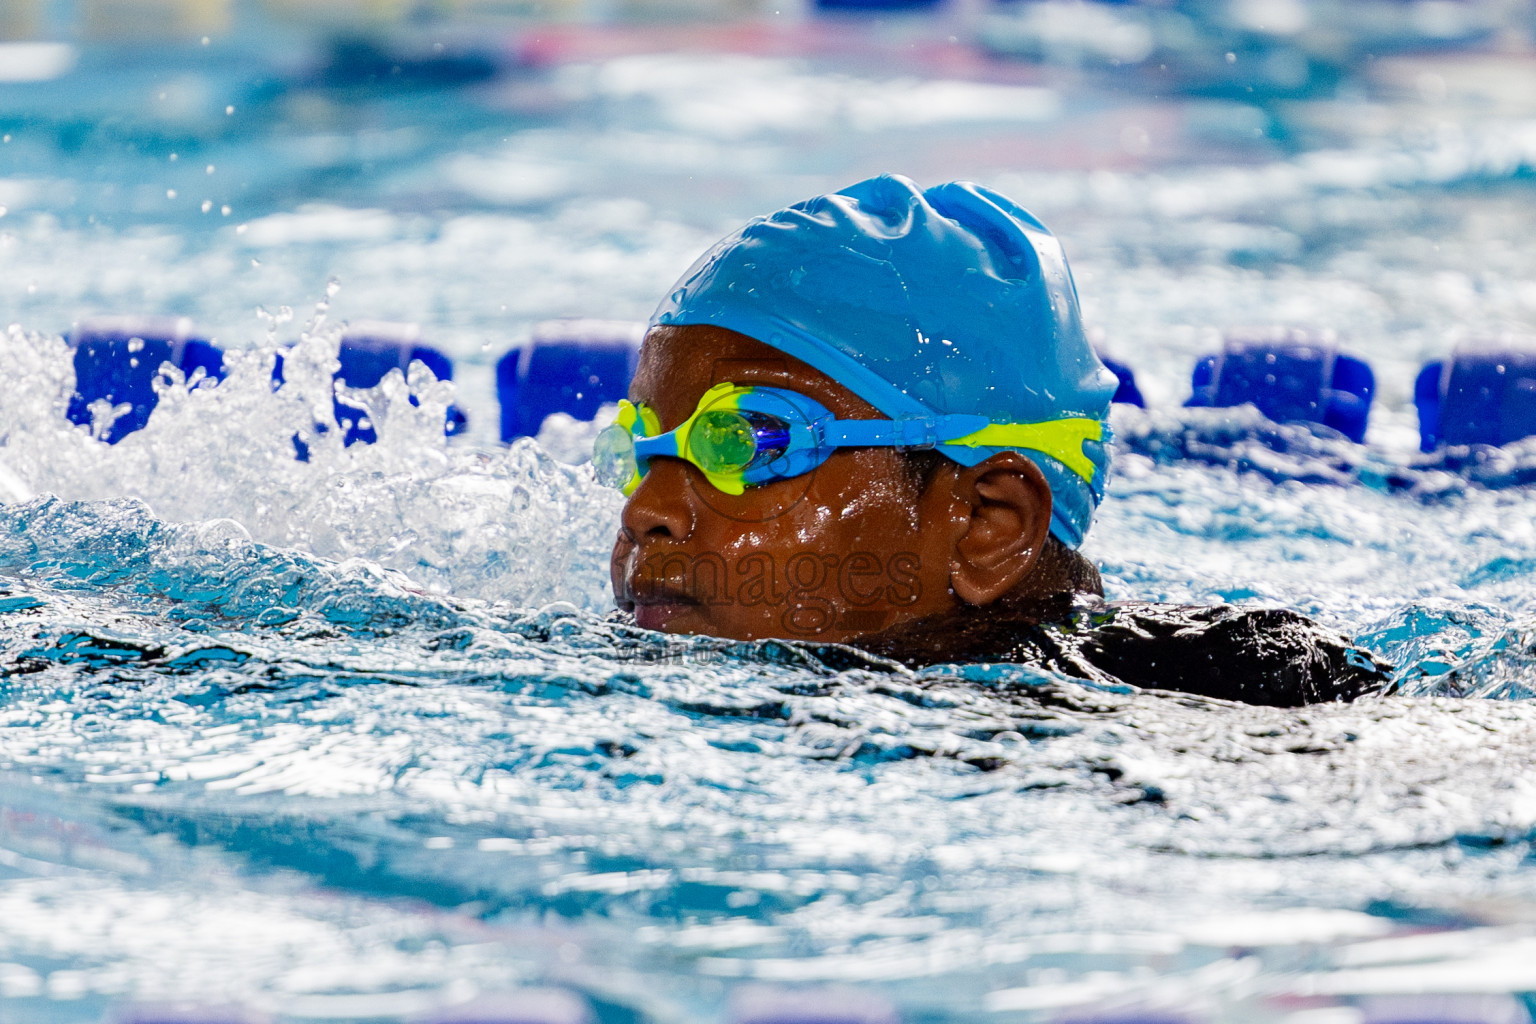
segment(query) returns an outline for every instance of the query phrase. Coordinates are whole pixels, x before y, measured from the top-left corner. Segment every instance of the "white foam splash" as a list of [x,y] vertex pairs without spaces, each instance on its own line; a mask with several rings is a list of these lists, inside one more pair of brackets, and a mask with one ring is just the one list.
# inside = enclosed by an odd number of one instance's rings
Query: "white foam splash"
[[[219,385],[188,386],[173,369],[147,427],[110,447],[64,420],[63,410],[74,382],[69,350],[62,340],[12,328],[0,336],[0,357],[10,369],[10,398],[0,406],[0,455],[6,468],[0,482],[13,500],[43,492],[74,500],[139,497],[161,518],[175,521],[232,520],[261,542],[337,559],[363,558],[403,572],[422,586],[442,592],[527,605],[560,598],[594,610],[608,607],[607,556],[620,497],[592,482],[589,470],[561,465],[528,439],[502,450],[449,445],[440,427],[454,389],[418,365],[409,380],[394,370],[376,387],[349,392],[370,410],[379,443],[343,447],[329,398],[340,329],[326,324],[322,311],[285,359],[283,387],[272,391],[272,348],[228,353],[229,377]],[[295,458],[294,436],[302,436],[311,451],[308,463]]]

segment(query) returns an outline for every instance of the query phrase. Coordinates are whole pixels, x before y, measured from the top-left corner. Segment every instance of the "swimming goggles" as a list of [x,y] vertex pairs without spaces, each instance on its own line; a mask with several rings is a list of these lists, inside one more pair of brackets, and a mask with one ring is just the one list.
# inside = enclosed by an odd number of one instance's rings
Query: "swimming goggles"
[[840,420],[816,400],[786,389],[721,383],[704,392],[694,413],[673,431],[663,432],[656,414],[647,405],[620,401],[617,420],[597,435],[592,462],[598,481],[630,495],[649,470],[649,460],[661,456],[680,458],[698,467],[712,486],[725,493],[739,496],[747,487],[798,476],[815,469],[840,447],[931,448],[940,444],[1033,450],[1053,457],[1091,484],[1096,466],[1082,451],[1083,442],[1103,438],[1103,423],[1094,419],[1072,418],[1027,424],[995,423],[982,415],[956,414],[890,419]]

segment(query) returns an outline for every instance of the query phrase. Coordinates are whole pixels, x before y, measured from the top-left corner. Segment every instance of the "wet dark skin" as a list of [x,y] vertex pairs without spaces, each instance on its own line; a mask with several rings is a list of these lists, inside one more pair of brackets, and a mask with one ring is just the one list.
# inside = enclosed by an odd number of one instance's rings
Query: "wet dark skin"
[[[1097,591],[1097,576],[1080,558],[1049,539],[1052,494],[1035,464],[1020,453],[1002,453],[970,468],[930,454],[919,474],[910,455],[887,448],[839,449],[813,473],[754,487],[735,497],[713,488],[697,468],[679,458],[657,457],[624,509],[610,567],[617,603],[645,628],[739,639],[782,637],[820,642],[846,642],[964,618],[969,610],[1001,603],[1016,612],[1055,604],[1075,590]],[[677,427],[694,411],[705,390],[718,383],[783,387],[812,397],[843,419],[884,419],[877,410],[819,371],[745,335],[710,326],[654,327],[645,340],[629,399],[652,407],[665,431]]]

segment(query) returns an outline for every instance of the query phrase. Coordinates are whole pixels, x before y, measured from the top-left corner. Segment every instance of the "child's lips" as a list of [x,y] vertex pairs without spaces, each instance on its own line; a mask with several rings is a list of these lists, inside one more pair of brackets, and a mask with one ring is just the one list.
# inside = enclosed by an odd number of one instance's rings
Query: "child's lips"
[[699,603],[697,599],[680,590],[649,582],[643,588],[637,588],[631,580],[629,590],[636,622],[641,628],[664,631],[673,619],[696,608]]
[[679,583],[675,585],[648,578],[640,579],[630,575],[625,582],[623,601],[635,615],[636,623],[643,628],[662,631],[672,619],[698,606],[700,602]]
[[643,629],[658,631],[665,631],[673,619],[696,608],[695,602],[669,602],[637,603],[634,610],[636,624]]

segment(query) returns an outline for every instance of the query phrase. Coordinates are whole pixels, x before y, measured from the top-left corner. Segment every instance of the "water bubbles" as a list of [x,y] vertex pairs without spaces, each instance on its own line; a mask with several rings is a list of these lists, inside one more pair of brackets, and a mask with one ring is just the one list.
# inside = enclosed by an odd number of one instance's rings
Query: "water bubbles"
[[227,518],[218,518],[205,521],[197,525],[197,540],[201,550],[226,552],[244,548],[253,542],[250,533],[242,524],[235,520]]
[[294,316],[292,308],[283,304],[274,312],[268,310],[262,306],[258,306],[255,311],[257,318],[267,322],[270,327],[274,328],[292,321]]
[[90,415],[90,436],[98,440],[105,439],[110,433],[114,424],[118,419],[132,411],[132,404],[122,403],[115,405],[106,399],[97,399],[89,404],[87,408]]
[[274,313],[259,305],[255,311],[256,318],[266,323],[266,342],[268,346],[276,348],[278,329],[293,320],[293,312],[290,306],[280,306]]
[[[132,406],[97,402],[89,435],[72,427],[52,408],[72,369],[65,343],[12,332],[0,337],[0,353],[14,369],[18,399],[0,408],[6,465],[30,490],[73,499],[142,498],[165,520],[203,524],[197,543],[214,550],[255,540],[337,559],[360,558],[409,572],[416,586],[462,595],[539,605],[560,598],[595,611],[610,607],[606,563],[621,496],[592,482],[589,469],[558,464],[530,440],[490,452],[448,445],[441,426],[455,387],[416,365],[409,378],[394,370],[376,387],[346,391],[378,432],[378,444],[343,447],[331,399],[340,328],[322,324],[285,352],[283,387],[272,391],[273,350],[229,352],[227,379],[213,388],[168,372],[157,387],[160,400],[146,427],[109,446],[97,443]],[[295,318],[291,306],[256,311],[271,336]],[[308,464],[294,459],[295,435],[311,444]]]

